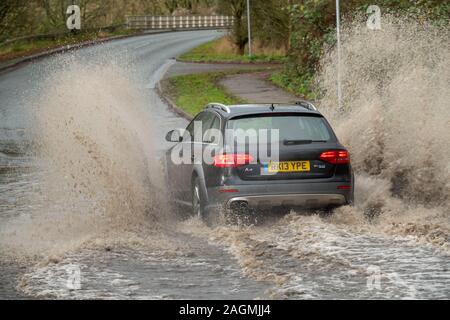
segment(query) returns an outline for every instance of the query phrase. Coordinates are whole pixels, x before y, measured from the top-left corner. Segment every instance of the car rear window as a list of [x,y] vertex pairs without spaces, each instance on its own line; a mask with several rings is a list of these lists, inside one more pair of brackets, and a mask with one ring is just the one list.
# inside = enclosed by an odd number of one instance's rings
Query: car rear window
[[228,123],[228,128],[235,131],[240,130],[248,131],[249,130],[255,130],[259,133],[259,130],[278,130],[279,132],[280,141],[291,140],[329,141],[332,137],[330,130],[324,118],[322,117],[302,115],[261,115],[257,116],[245,117],[230,120]]

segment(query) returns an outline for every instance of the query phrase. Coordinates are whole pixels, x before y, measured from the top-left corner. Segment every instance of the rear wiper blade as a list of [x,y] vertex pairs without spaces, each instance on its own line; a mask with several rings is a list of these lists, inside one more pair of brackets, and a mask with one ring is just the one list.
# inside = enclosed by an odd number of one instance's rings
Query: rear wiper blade
[[304,144],[321,143],[325,143],[328,141],[322,140],[284,140],[284,145],[300,145]]
[[286,140],[288,139],[284,140],[284,145],[293,145],[310,144],[314,142],[311,140]]

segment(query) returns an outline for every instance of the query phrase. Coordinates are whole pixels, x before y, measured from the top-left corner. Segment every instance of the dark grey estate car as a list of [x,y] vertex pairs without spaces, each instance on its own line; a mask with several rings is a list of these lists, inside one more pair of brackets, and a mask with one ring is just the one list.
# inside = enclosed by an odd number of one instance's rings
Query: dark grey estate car
[[[292,105],[271,104],[263,105],[241,105],[227,106],[216,103],[209,104],[183,132],[176,130],[168,133],[167,140],[177,144],[166,153],[168,184],[175,202],[191,207],[194,213],[204,219],[209,218],[218,209],[224,212],[253,212],[257,214],[265,209],[273,210],[280,209],[289,210],[296,207],[307,208],[328,208],[351,204],[354,197],[354,177],[351,166],[349,153],[339,142],[328,122],[310,102],[300,102]],[[262,141],[259,131],[265,129],[268,133],[278,131],[278,141],[268,140],[260,144],[245,138],[239,140],[241,133],[252,129]],[[270,147],[275,144],[279,150],[277,160],[273,161]],[[265,151],[269,158],[262,159],[260,149],[263,144],[268,146]],[[173,156],[184,157],[188,160],[181,163],[174,163]],[[220,132],[223,138],[211,138],[211,132]],[[204,157],[203,153],[212,153],[208,162]],[[200,123],[202,127],[200,134],[194,130]]]

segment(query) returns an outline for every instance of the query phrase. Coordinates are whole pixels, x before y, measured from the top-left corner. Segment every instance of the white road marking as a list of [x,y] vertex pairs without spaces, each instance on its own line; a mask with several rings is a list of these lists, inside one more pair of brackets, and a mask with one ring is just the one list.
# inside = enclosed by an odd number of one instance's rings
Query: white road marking
[[146,89],[155,89],[157,84],[163,77],[170,67],[176,63],[176,60],[172,59],[169,59],[159,68],[153,73],[149,83]]

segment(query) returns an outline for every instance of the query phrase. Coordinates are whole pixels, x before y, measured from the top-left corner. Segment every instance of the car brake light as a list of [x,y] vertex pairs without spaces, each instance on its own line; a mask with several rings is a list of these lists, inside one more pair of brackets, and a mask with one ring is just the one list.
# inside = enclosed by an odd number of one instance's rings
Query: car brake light
[[228,168],[237,167],[249,164],[255,159],[250,155],[246,154],[222,154],[224,155],[219,155],[214,157],[214,165],[215,167],[224,168]]
[[223,189],[219,190],[219,193],[239,193],[239,190],[237,189]]
[[348,151],[344,150],[333,150],[335,151],[330,151],[324,152],[320,155],[320,159],[323,161],[333,164],[349,164],[350,162],[350,155]]

